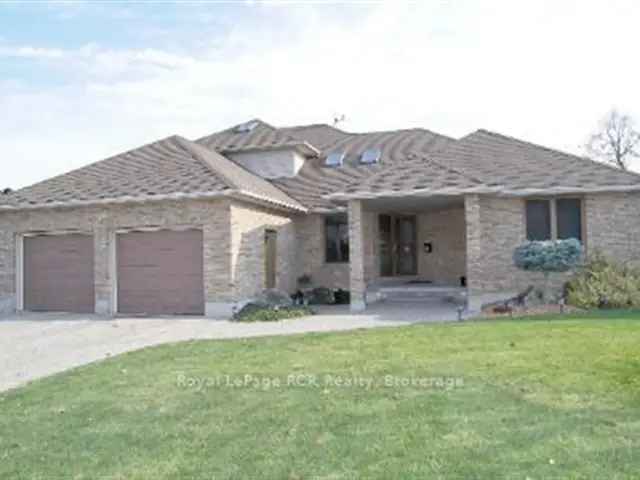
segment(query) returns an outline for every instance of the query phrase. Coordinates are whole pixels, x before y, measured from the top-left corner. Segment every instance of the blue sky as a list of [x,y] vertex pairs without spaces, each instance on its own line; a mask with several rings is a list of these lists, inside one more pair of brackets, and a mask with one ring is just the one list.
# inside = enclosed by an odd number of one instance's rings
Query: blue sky
[[640,7],[632,1],[438,1],[410,3],[204,2],[40,2],[0,3],[0,147],[6,164],[0,185],[19,187],[172,134],[195,138],[256,116],[277,125],[328,122],[337,114],[346,114],[345,129],[359,131],[421,126],[456,137],[484,127],[577,153],[599,120],[613,106],[640,118],[639,72],[636,50],[639,41]]

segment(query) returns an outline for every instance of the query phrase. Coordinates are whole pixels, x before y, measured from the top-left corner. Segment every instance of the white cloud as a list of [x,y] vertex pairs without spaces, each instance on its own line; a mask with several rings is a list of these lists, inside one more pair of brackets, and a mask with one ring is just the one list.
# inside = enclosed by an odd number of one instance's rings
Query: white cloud
[[51,88],[9,87],[0,93],[1,129],[12,134],[0,137],[0,148],[21,162],[0,183],[18,186],[175,132],[194,138],[256,116],[276,124],[328,122],[336,112],[347,114],[346,129],[367,130],[421,126],[459,137],[480,126],[578,153],[580,146],[605,112],[614,105],[636,116],[640,115],[640,98],[637,94],[638,68],[634,59],[640,8],[633,3],[575,2],[467,2],[392,3],[351,7],[347,16],[335,11],[337,7],[297,6],[275,8],[259,4],[254,18],[234,25],[222,35],[207,31],[202,20],[197,22],[201,47],[187,52],[157,48],[121,49],[91,44],[68,50],[6,45],[0,46],[0,57],[21,52],[21,56],[70,72],[68,84]]
[[65,52],[61,49],[43,48],[24,46],[11,47],[7,46],[0,46],[0,57],[19,58],[41,60],[61,59],[65,56]]
[[70,70],[74,70],[100,78],[110,79],[131,73],[132,69],[146,68],[157,69],[175,69],[185,67],[193,63],[193,59],[186,55],[171,53],[153,48],[116,50],[104,48],[92,43],[90,43],[76,49],[43,48],[30,46],[0,46],[0,57],[28,59],[45,63]]

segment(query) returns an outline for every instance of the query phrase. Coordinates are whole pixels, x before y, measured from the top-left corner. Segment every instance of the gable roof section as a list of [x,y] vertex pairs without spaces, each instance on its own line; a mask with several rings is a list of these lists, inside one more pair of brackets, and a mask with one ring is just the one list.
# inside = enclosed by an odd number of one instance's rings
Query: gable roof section
[[225,195],[238,195],[252,198],[283,207],[304,211],[302,205],[268,182],[218,154],[178,136],[172,136],[38,183],[3,196],[1,208],[27,208],[135,201],[146,201],[175,198],[204,198]]
[[178,138],[184,147],[192,153],[194,157],[198,158],[203,162],[220,178],[231,188],[244,195],[254,197],[257,199],[299,210],[306,210],[301,203],[294,199],[265,179],[247,170],[243,167],[221,155],[216,152],[183,138]]
[[[400,171],[393,166],[385,167],[365,181],[353,181],[342,190],[326,197],[336,200],[393,195],[403,192],[418,194],[438,194],[448,191],[452,193],[491,193],[507,195],[523,195],[578,193],[582,192],[640,190],[640,175],[623,171],[594,161],[485,130],[479,130],[425,157],[407,161]],[[446,169],[449,173],[445,174],[441,169]]]

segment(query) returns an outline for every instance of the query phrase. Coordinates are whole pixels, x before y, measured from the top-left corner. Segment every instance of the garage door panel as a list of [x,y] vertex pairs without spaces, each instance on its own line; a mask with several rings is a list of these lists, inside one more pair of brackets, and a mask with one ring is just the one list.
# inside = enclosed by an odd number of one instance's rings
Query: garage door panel
[[177,231],[135,232],[118,235],[117,255],[118,259],[118,312],[128,314],[204,314],[203,262],[202,232],[197,230]]
[[73,235],[46,235],[24,238],[24,306],[26,310],[39,311],[58,311],[82,313],[94,313],[94,246],[93,237],[89,235],[71,234]]

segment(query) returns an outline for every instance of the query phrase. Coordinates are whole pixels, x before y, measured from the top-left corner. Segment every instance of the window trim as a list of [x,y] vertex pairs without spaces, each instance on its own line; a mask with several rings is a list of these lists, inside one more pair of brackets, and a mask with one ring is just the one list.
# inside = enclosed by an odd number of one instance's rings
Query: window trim
[[[327,229],[330,218],[336,218],[336,217],[345,219],[345,223],[347,230],[347,234],[349,231],[349,219],[347,214],[336,213],[338,214],[328,214],[323,216],[323,220],[322,224],[323,234],[322,236],[323,240],[323,253],[324,263],[329,265],[346,264],[350,264],[350,251],[346,260],[342,259],[338,260],[329,260],[327,255],[328,251],[327,247],[328,245],[328,240]],[[348,243],[351,243],[348,236]]]
[[551,240],[555,241],[558,240],[558,235],[557,200],[568,199],[578,200],[580,205],[581,227],[581,242],[585,251],[587,246],[587,235],[585,206],[586,202],[584,196],[567,194],[568,195],[563,195],[551,197],[540,196],[526,197],[523,203],[524,231],[525,239],[529,241],[527,229],[527,202],[531,200],[537,200],[548,201],[550,205],[550,230]]

